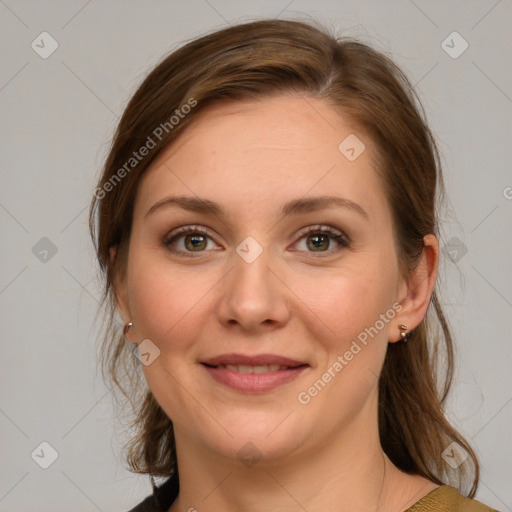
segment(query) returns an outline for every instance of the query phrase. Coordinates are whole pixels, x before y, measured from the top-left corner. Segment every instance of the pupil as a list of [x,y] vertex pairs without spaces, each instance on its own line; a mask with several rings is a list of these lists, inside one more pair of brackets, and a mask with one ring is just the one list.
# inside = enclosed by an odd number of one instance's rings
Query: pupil
[[329,241],[327,236],[325,235],[314,235],[309,237],[309,247],[314,250],[318,249],[322,250],[326,250],[327,249],[329,245]]
[[188,235],[186,238],[186,243],[187,249],[194,250],[200,249],[204,249],[206,245],[205,237],[201,235]]

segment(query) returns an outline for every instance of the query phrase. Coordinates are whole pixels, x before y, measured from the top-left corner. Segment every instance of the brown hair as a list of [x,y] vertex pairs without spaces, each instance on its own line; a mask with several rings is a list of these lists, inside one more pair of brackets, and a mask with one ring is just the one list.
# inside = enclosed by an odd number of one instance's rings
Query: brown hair
[[[120,121],[90,208],[90,227],[105,285],[102,305],[107,306],[106,327],[100,358],[104,377],[120,390],[133,407],[135,435],[126,446],[128,463],[133,472],[169,477],[176,469],[176,456],[172,423],[147,388],[138,364],[114,319],[115,307],[114,282],[124,277],[135,196],[140,178],[162,148],[170,144],[208,105],[221,101],[264,98],[271,94],[290,93],[313,95],[329,103],[369,136],[377,147],[378,171],[382,178],[393,217],[396,249],[402,271],[414,268],[423,249],[423,236],[431,233],[438,234],[436,196],[443,192],[440,158],[421,103],[408,79],[389,57],[354,39],[331,35],[322,27],[297,21],[262,20],[229,27],[189,42],[165,58],[145,79],[128,104]],[[449,483],[461,489],[467,478],[472,485],[468,497],[473,497],[478,486],[479,467],[476,455],[467,442],[444,417],[444,408],[454,371],[454,352],[452,338],[435,291],[427,314],[406,343],[389,344],[379,383],[379,427],[382,446],[389,459],[403,471],[424,476],[439,484]],[[469,459],[456,471],[452,470],[441,454],[453,441],[469,453]],[[112,262],[108,250],[117,245],[116,259]],[[143,158],[137,153],[143,145],[149,149]]]

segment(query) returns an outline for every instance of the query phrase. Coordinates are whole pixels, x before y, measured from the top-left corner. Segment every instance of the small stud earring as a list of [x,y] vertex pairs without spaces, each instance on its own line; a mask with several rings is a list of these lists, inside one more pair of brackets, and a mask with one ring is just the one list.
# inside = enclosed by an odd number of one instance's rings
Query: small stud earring
[[123,335],[126,336],[127,331],[131,328],[129,327],[133,327],[133,323],[131,322],[129,322],[124,326],[123,331]]
[[408,330],[406,325],[400,324],[399,327],[400,331],[400,335],[403,342],[407,342],[408,340],[409,335]]

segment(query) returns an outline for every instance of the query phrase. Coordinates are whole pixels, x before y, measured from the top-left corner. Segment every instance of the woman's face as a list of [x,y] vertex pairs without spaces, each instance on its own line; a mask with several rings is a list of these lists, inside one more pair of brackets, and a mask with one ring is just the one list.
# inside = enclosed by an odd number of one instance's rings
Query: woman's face
[[406,290],[399,276],[390,210],[380,180],[372,167],[375,148],[365,133],[358,132],[321,99],[282,95],[255,102],[227,103],[208,108],[150,167],[140,183],[135,204],[126,278],[119,288],[120,308],[125,320],[134,322],[128,339],[142,344],[143,369],[153,395],[174,424],[177,441],[234,460],[292,458],[348,435],[363,437],[376,434],[377,384],[389,340],[399,340],[400,304]]

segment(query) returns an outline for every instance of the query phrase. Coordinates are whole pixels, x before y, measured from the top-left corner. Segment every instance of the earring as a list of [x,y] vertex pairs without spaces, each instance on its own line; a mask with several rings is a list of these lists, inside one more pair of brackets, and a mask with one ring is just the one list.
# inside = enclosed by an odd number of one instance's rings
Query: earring
[[123,335],[126,336],[127,331],[131,328],[129,327],[133,327],[133,323],[131,322],[129,322],[124,326],[123,331]]
[[400,331],[400,335],[403,342],[407,342],[409,337],[407,326],[400,324],[399,327]]

